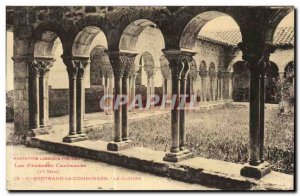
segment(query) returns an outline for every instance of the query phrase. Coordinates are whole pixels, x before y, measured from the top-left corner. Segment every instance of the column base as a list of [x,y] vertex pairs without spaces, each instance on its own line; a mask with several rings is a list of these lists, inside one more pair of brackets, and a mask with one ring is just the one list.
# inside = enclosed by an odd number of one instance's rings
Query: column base
[[63,142],[70,143],[78,142],[81,141],[88,140],[88,139],[87,135],[83,133],[84,134],[69,135],[68,135],[63,138]]
[[49,126],[46,126],[38,128],[30,129],[28,135],[30,137],[36,137],[34,136],[49,134],[53,132],[53,127],[51,125],[47,125]]
[[115,142],[113,141],[109,142],[107,146],[107,150],[112,151],[118,151],[127,149],[132,147],[133,145],[132,146],[132,141],[130,140],[125,140],[127,141]]
[[192,158],[192,153],[188,150],[187,149],[174,153],[170,152],[166,153],[165,157],[163,159],[164,161],[171,162],[179,162],[187,159]]
[[243,176],[253,178],[259,179],[271,172],[271,167],[268,162],[263,162],[257,166],[253,166],[248,163],[244,164],[244,167],[241,169],[240,174]]

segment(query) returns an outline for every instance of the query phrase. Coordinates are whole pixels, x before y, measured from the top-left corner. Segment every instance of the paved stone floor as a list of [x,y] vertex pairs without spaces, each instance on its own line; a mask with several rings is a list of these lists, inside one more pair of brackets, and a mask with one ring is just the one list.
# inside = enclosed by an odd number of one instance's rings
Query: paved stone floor
[[[86,189],[93,190],[115,190],[119,189],[128,190],[132,189],[141,190],[217,190],[196,184],[185,183],[164,177],[157,176],[125,168],[87,159],[83,159],[64,161],[59,160],[51,161],[44,161],[42,160],[32,162],[35,164],[48,162],[52,164],[69,163],[83,164],[87,166],[83,168],[52,168],[48,171],[59,171],[59,174],[51,174],[47,173],[43,174],[38,174],[38,170],[42,168],[26,168],[16,167],[16,164],[24,164],[33,163],[30,161],[26,161],[14,160],[17,158],[26,156],[27,157],[61,157],[70,158],[72,157],[51,153],[39,149],[24,147],[26,146],[7,146],[7,189],[13,190],[32,189],[40,190],[44,189],[69,190],[82,190]],[[104,178],[101,180],[64,180],[66,181],[48,180],[43,181],[37,180],[32,180],[34,176],[49,176],[53,177],[57,176],[72,177],[77,176],[84,177],[94,177],[96,176]],[[22,179],[26,176],[31,178],[31,180]],[[19,177],[19,181],[14,180],[12,179]]]

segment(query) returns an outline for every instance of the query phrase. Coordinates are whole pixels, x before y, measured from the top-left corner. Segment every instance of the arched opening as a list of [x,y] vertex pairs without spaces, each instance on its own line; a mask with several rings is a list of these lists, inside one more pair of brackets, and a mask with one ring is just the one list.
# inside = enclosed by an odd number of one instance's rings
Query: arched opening
[[[162,50],[165,46],[164,38],[161,31],[156,24],[151,21],[144,19],[140,19],[131,23],[127,26],[122,34],[120,39],[119,46],[120,51],[137,53],[134,63],[134,70],[129,77],[129,90],[132,96],[136,94],[140,94],[142,96],[143,106],[150,104],[149,107],[154,107],[150,102],[150,97],[156,95],[162,98],[163,90],[163,79],[162,74],[158,71],[160,68],[160,60],[159,60],[162,55]],[[155,104],[158,105],[159,103]]]
[[265,103],[278,103],[277,96],[278,96],[277,92],[278,92],[279,72],[278,66],[273,62],[270,61],[270,65],[266,67],[266,82],[265,84],[266,88],[266,92]]
[[237,102],[248,102],[249,100],[249,96],[250,76],[250,71],[248,67],[247,68],[247,63],[243,61],[239,61],[233,64],[233,100]]
[[98,96],[97,95],[96,99],[101,100],[102,96],[108,97],[105,101],[103,109],[98,103],[98,107],[95,107],[95,112],[104,110],[105,114],[110,115],[108,114],[112,114],[112,98],[108,96],[113,95],[113,72],[109,57],[104,46],[98,45],[92,49],[90,53],[91,77],[91,84],[93,89],[101,89]]
[[[56,120],[52,119],[52,117],[64,116],[69,114],[68,105],[69,102],[68,97],[68,75],[65,66],[61,57],[63,53],[63,48],[61,40],[55,32],[51,31],[43,31],[39,37],[35,42],[34,47],[34,60],[36,64],[40,64],[41,68],[39,79],[39,104],[40,126],[42,127],[47,126],[51,124],[57,124]],[[59,83],[56,81],[60,81]]]
[[[139,64],[142,70],[146,73],[145,76],[146,76],[145,78],[147,82],[147,88],[145,97],[142,93],[143,106],[150,107],[148,108],[154,107],[153,102],[153,97],[155,94],[154,77],[157,71],[154,64],[154,60],[152,55],[148,52],[144,52],[141,56],[139,62]],[[143,80],[142,74],[140,78],[142,78]]]
[[[82,92],[84,91],[83,95],[84,113],[93,113],[103,111],[100,106],[99,102],[104,95],[107,90],[109,84],[107,80],[112,80],[104,77],[105,75],[102,68],[110,65],[108,56],[104,54],[104,50],[107,50],[108,44],[107,39],[105,34],[99,27],[93,26],[87,26],[80,31],[76,36],[73,43],[72,48],[72,56],[75,58],[84,58],[89,59],[84,69],[83,86]],[[89,119],[89,114],[83,117],[85,120]],[[110,112],[106,111],[106,114],[110,114]]]

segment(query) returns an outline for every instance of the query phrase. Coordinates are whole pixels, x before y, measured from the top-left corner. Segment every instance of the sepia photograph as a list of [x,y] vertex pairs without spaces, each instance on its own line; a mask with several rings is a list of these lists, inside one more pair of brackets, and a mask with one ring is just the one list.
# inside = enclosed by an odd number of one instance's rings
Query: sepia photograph
[[6,69],[6,145],[6,190],[11,191],[198,191],[212,192],[231,191],[296,191],[295,125],[296,121],[295,32],[296,10],[294,6],[179,6],[125,6],[77,5],[71,6],[5,5]]

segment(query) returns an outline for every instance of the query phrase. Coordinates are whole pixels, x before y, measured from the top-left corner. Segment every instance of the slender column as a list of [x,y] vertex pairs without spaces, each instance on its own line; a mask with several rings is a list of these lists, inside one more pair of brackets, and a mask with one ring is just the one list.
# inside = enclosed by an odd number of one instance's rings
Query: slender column
[[120,75],[114,74],[114,85],[115,83],[114,92],[114,142],[120,142],[122,137],[121,133],[122,125],[122,121],[121,116],[122,110],[120,102],[121,102],[122,92],[122,86],[123,78],[122,80],[123,75]]
[[114,125],[115,123],[114,132],[114,141],[109,143],[108,144],[107,149],[113,151],[117,151],[131,147],[131,142],[128,138],[128,103],[120,105],[123,98],[127,99],[129,85],[128,83],[129,73],[132,73],[132,69],[134,69],[134,60],[137,54],[135,53],[126,53],[115,51],[117,52],[108,52],[114,75],[115,80],[114,85],[115,85],[114,100]]
[[39,85],[39,75],[41,66],[40,62],[34,61],[33,61],[30,67],[29,78],[29,100],[30,98],[29,105],[30,103],[29,120],[30,128],[33,129],[39,128],[40,126],[40,118],[39,111],[40,113],[39,104],[39,90],[40,92]]
[[76,95],[76,81],[77,69],[74,64],[74,68],[73,66],[67,67],[68,74],[69,78],[69,135],[75,135],[76,133]]
[[50,68],[53,64],[53,59],[51,58],[36,58],[36,61],[40,63],[39,78],[39,91],[40,93],[39,98],[40,122],[40,128],[45,127],[48,125],[49,111],[48,113],[49,108],[48,89],[48,79]]
[[[180,110],[179,127],[179,148],[181,151],[186,150],[184,151],[189,152],[186,148],[185,145],[186,140],[185,127],[185,112],[186,100],[185,96],[187,95],[186,92],[186,88],[187,82],[186,82],[188,74],[190,67],[190,63],[192,59],[192,57],[190,56],[184,56],[181,60],[184,67],[182,73],[181,72],[180,89],[180,93],[181,97],[180,100],[181,106]],[[190,83],[194,82],[192,81],[194,80],[190,80]],[[181,104],[184,103],[183,105]]]
[[223,78],[224,80],[223,76],[223,72],[220,79],[220,99],[223,100],[224,99],[223,95],[224,89],[224,83],[222,82],[224,82]]
[[250,149],[249,163],[241,170],[241,174],[245,176],[251,177],[260,178],[270,172],[271,170],[268,163],[264,161],[263,152],[264,154],[264,107],[265,91],[264,87],[265,73],[265,69],[269,59],[270,52],[274,52],[275,47],[268,44],[246,43],[240,43],[239,46],[243,53],[243,59],[249,63],[250,73],[250,114],[249,139]]
[[151,100],[150,95],[151,97],[151,78],[149,74],[147,72],[147,101],[146,105],[148,109],[151,107]]
[[167,100],[171,100],[172,98],[172,80],[170,75],[167,79]]
[[[136,75],[135,73],[132,77],[131,88],[131,99],[130,104],[134,99],[135,101],[135,97],[136,85]],[[134,102],[134,107],[131,109],[134,110],[136,102],[135,104]]]
[[69,116],[69,135],[63,138],[63,141],[68,143],[86,140],[87,136],[83,132],[83,108],[84,110],[83,103],[83,91],[82,93],[83,85],[83,76],[85,67],[88,62],[88,57],[63,57],[64,62],[66,65],[69,78],[69,111],[70,109]]
[[113,81],[114,79],[112,75],[108,77],[108,93],[110,96],[108,99],[108,104],[109,108],[112,108],[108,110],[109,114],[110,115],[112,114],[113,106],[113,98],[111,97],[113,94]]
[[[176,98],[173,103],[171,107],[171,132],[172,140],[170,152],[165,155],[164,159],[165,161],[176,162],[190,157],[189,153],[185,151],[181,151],[184,149],[185,131],[185,122],[184,124],[185,119],[184,115],[185,115],[184,111],[182,112],[184,108],[180,108],[180,94],[181,92],[185,93],[186,78],[188,73],[189,67],[188,63],[194,53],[186,52],[175,50],[171,50],[169,51],[163,51],[169,63],[170,68],[172,73],[172,93]],[[184,80],[181,83],[182,75]],[[181,89],[181,84],[183,86]]]
[[150,108],[154,108],[154,99],[153,101],[154,96],[155,92],[154,94],[154,88],[155,90],[154,85],[154,75],[152,75],[150,80],[151,84],[150,97],[151,97],[150,102]]
[[[128,100],[127,103],[122,105],[122,141],[124,141],[128,140]],[[124,75],[122,79],[122,95],[123,97],[127,97],[127,99],[129,99],[128,94],[129,96],[129,77],[125,74]],[[125,70],[125,72],[126,74],[127,70]]]
[[[108,95],[108,77],[103,77],[105,78],[104,81],[104,96],[107,97]],[[108,98],[105,99],[104,107],[105,105],[104,110],[105,114],[108,115],[109,113],[107,108],[108,106]]]
[[232,100],[233,98],[232,93],[233,93],[232,89],[233,87],[232,72],[227,73],[229,74],[229,79],[228,77],[229,81],[229,99]]
[[199,86],[200,98],[200,102],[201,102],[205,101],[203,99],[203,90],[202,77],[199,77]]

